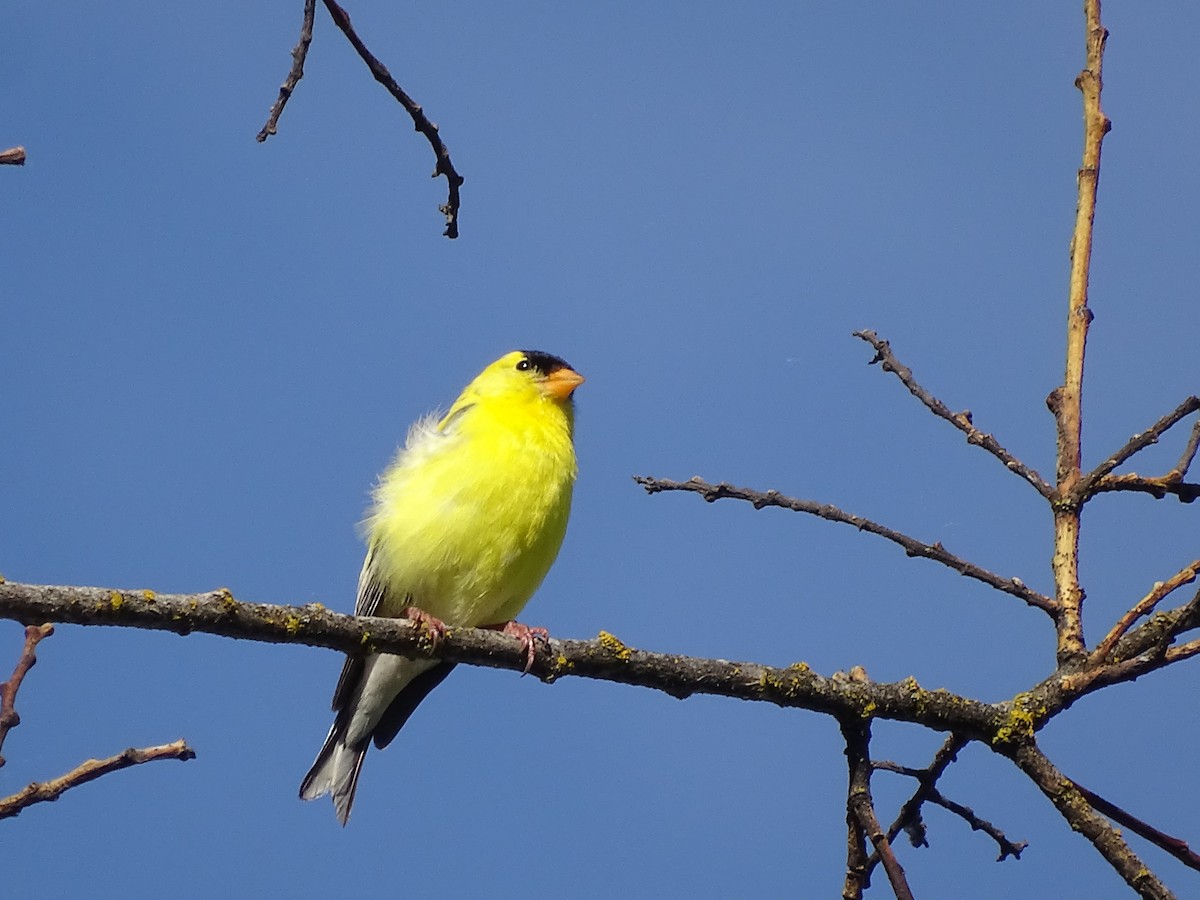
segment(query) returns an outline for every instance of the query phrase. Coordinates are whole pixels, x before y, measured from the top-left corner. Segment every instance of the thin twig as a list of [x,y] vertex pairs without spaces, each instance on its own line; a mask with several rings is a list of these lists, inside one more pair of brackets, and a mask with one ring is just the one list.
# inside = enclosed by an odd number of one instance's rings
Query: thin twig
[[[1094,492],[1094,486],[1117,467],[1142,450],[1156,443],[1164,433],[1188,415],[1200,410],[1200,397],[1194,395],[1187,398],[1175,409],[1162,417],[1146,430],[1131,437],[1127,443],[1088,474],[1081,483],[1080,492],[1083,499]],[[1185,450],[1185,457],[1180,459],[1180,464],[1185,472],[1195,452],[1189,443],[1189,448]],[[1175,477],[1182,480],[1182,471]],[[1194,427],[1193,436],[1197,433]]]
[[1118,642],[1135,622],[1147,615],[1164,599],[1180,587],[1195,580],[1200,573],[1200,559],[1196,559],[1165,581],[1156,582],[1150,591],[1121,617],[1092,653],[1090,659],[1091,664],[1104,663]]
[[[847,820],[850,831],[855,835],[863,835],[870,840],[883,866],[897,900],[914,900],[906,879],[905,874],[876,816],[870,786],[870,778],[873,767],[869,755],[870,719],[841,720],[841,730],[846,743],[846,754],[849,772],[847,802]],[[851,877],[856,867],[848,863],[847,887],[851,886]],[[856,838],[860,846],[862,838]]]
[[388,70],[367,48],[352,26],[348,13],[334,0],[322,0],[336,24],[342,31],[368,67],[375,79],[387,89],[412,117],[415,128],[427,138],[435,154],[436,164],[432,177],[446,176],[448,186],[448,201],[439,207],[446,219],[445,237],[453,239],[458,237],[458,214],[460,203],[460,188],[464,181],[455,168],[450,158],[448,149],[440,137],[437,126],[428,119],[421,106],[400,87]]
[[1050,394],[1047,403],[1055,417],[1057,437],[1056,466],[1056,493],[1053,500],[1055,536],[1052,564],[1055,578],[1056,598],[1063,612],[1057,624],[1057,654],[1060,665],[1079,658],[1084,651],[1082,609],[1084,594],[1079,577],[1079,528],[1083,498],[1081,492],[1082,424],[1081,399],[1088,328],[1093,317],[1087,303],[1102,142],[1112,125],[1101,109],[1103,51],[1108,34],[1100,20],[1100,0],[1085,0],[1086,38],[1086,66],[1075,81],[1083,97],[1085,130],[1082,163],[1077,175],[1078,198],[1075,227],[1071,243],[1066,352],[1064,383]]
[[[920,783],[918,789],[902,806],[887,832],[888,841],[893,843],[903,829],[908,835],[913,847],[928,847],[921,818],[921,808],[932,788],[948,768],[957,758],[957,754],[969,743],[968,739],[957,734],[951,734],[945,740],[928,767],[916,775]],[[867,872],[868,884],[871,873],[880,860],[876,854],[868,860]]]
[[[8,732],[20,723],[20,718],[15,709],[16,696],[26,674],[37,663],[36,652],[37,643],[54,633],[54,626],[50,624],[28,625],[25,629],[24,643],[21,655],[9,680],[0,685],[0,750],[2,750]],[[5,764],[4,756],[0,754],[0,768]]]
[[265,142],[269,136],[275,134],[278,120],[298,83],[303,77],[305,60],[312,40],[315,11],[315,0],[305,0],[303,19],[299,40],[292,52],[292,64],[288,74],[271,109],[266,123],[256,137],[257,142]]
[[1160,500],[1169,495],[1175,495],[1182,503],[1190,503],[1200,497],[1200,484],[1181,481],[1183,477],[1177,478],[1171,473],[1158,477],[1146,477],[1131,473],[1104,476],[1091,486],[1090,493],[1094,495],[1100,493],[1121,491],[1147,493]]
[[1162,883],[1128,845],[1118,830],[1094,810],[1070,780],[1064,776],[1032,742],[1010,746],[1010,758],[1034,783],[1054,805],[1072,829],[1084,835],[1111,866],[1135,891],[1148,900],[1175,900],[1174,894]]
[[979,816],[970,808],[947,798],[934,787],[930,793],[927,802],[933,803],[957,815],[969,824],[972,830],[984,832],[998,845],[999,851],[996,862],[1002,862],[1009,857],[1019,860],[1021,852],[1029,845],[1027,841],[1013,842],[996,826]]
[[55,801],[66,791],[116,771],[153,761],[165,759],[190,760],[196,757],[195,752],[181,739],[170,744],[140,749],[130,748],[116,755],[103,760],[91,759],[62,776],[46,782],[34,782],[18,793],[5,798],[0,798],[0,819],[16,816],[24,809],[37,803]]
[[916,382],[910,369],[898,360],[891,349],[888,341],[880,339],[872,330],[860,330],[852,334],[869,343],[877,351],[870,364],[881,363],[883,370],[895,374],[905,387],[933,413],[951,424],[966,435],[969,444],[980,446],[1002,462],[1007,469],[1018,475],[1030,484],[1046,499],[1052,498],[1053,489],[1038,472],[1027,466],[1007,450],[990,434],[985,433],[974,427],[970,411],[954,413],[941,401]]
[[1200,855],[1191,850],[1187,842],[1164,832],[1147,823],[1073,780],[1071,782],[1093,808],[1166,852],[1192,869],[1200,870]]
[[942,564],[965,576],[982,582],[998,590],[1016,597],[1054,617],[1056,613],[1053,599],[1028,588],[1020,578],[1004,578],[946,551],[940,542],[929,544],[862,517],[848,513],[834,506],[790,497],[773,490],[763,492],[734,486],[724,482],[714,485],[697,477],[681,482],[647,476],[634,476],[634,480],[650,494],[669,491],[693,492],[699,494],[708,502],[726,498],[744,500],[759,509],[770,506],[806,513],[831,521],[850,525],[858,529],[884,538],[903,547],[909,556],[925,558]]
[[23,166],[26,161],[26,152],[24,146],[15,147],[0,151],[0,164]]
[[1185,477],[1200,447],[1200,417],[1194,424],[1187,443],[1178,463],[1166,476],[1180,481]]

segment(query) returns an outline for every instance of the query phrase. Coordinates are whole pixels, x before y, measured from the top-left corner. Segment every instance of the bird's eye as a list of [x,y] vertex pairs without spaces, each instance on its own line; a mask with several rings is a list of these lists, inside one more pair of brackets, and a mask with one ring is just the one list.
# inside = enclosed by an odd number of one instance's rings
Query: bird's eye
[[530,361],[526,358],[522,358],[516,365],[516,370],[521,371],[528,371],[531,367]]

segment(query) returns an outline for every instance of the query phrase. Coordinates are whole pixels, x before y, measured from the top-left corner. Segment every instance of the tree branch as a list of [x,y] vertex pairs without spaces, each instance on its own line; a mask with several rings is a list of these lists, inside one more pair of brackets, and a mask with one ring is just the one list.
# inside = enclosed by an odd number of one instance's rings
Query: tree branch
[[265,142],[268,137],[275,134],[278,120],[286,104],[304,73],[304,66],[308,50],[312,40],[315,14],[315,0],[305,0],[302,26],[298,43],[292,52],[292,64],[288,74],[280,89],[278,97],[272,107],[267,121],[256,137],[257,142]]
[[[897,859],[875,813],[870,787],[870,778],[873,768],[869,755],[870,719],[844,720],[839,723],[846,743],[846,754],[849,772],[847,802],[847,820],[851,835],[850,845],[858,844],[859,851],[853,855],[857,858],[862,847],[862,835],[870,840],[887,874],[897,900],[914,900],[907,882],[903,868]],[[856,867],[848,864],[847,888],[851,886],[851,875]]]
[[12,165],[23,166],[26,161],[26,152],[24,146],[15,147],[0,151],[0,165]]
[[1112,125],[1101,109],[1103,53],[1107,34],[1100,21],[1100,0],[1085,0],[1086,34],[1086,66],[1075,81],[1082,94],[1085,126],[1082,165],[1077,175],[1078,191],[1076,219],[1072,241],[1067,326],[1067,343],[1064,383],[1050,394],[1046,402],[1055,416],[1057,437],[1056,494],[1053,500],[1055,539],[1052,563],[1055,577],[1056,597],[1063,613],[1057,623],[1057,654],[1060,665],[1078,657],[1084,652],[1082,609],[1084,594],[1079,581],[1078,556],[1081,504],[1081,402],[1087,334],[1093,316],[1087,304],[1102,142]]
[[1147,493],[1158,499],[1163,499],[1169,494],[1175,495],[1182,503],[1190,503],[1200,497],[1200,484],[1182,481],[1182,476],[1175,477],[1173,473],[1158,477],[1147,477],[1131,473],[1105,476],[1092,485],[1090,491],[1092,495],[1107,492],[1125,491]]
[[[20,718],[15,709],[15,698],[26,674],[37,662],[35,650],[38,642],[54,633],[53,625],[43,624],[41,625],[28,625],[25,629],[25,637],[23,649],[10,679],[0,685],[0,751],[10,730],[20,724]],[[0,754],[0,768],[5,764],[5,758]]]
[[707,503],[726,498],[748,501],[758,509],[769,506],[810,514],[831,521],[850,525],[858,529],[884,538],[903,547],[908,556],[926,558],[942,564],[965,576],[982,582],[1000,591],[1014,596],[1054,617],[1058,613],[1052,599],[1029,588],[1018,578],[1005,578],[981,568],[946,551],[940,542],[928,544],[865,518],[845,512],[834,506],[785,496],[774,490],[764,492],[734,486],[724,482],[713,485],[697,477],[681,482],[645,476],[634,476],[634,480],[650,494],[669,491],[682,491],[700,494]]
[[130,748],[116,755],[103,760],[91,759],[58,778],[45,782],[34,782],[18,793],[5,798],[0,798],[0,819],[16,816],[24,809],[37,803],[55,801],[66,791],[116,771],[156,760],[171,759],[186,761],[196,758],[195,753],[182,739],[169,744],[141,749]]
[[1073,830],[1082,834],[1090,840],[1102,856],[1135,891],[1148,900],[1174,900],[1174,895],[1149,869],[1125,842],[1118,831],[1100,815],[1096,813],[1071,780],[1065,777],[1033,743],[1029,742],[1011,747],[1010,758],[1037,786],[1051,801]]
[[360,57],[365,62],[375,79],[389,91],[411,116],[416,130],[425,136],[435,153],[436,163],[432,177],[446,176],[448,186],[448,201],[439,207],[446,220],[445,236],[452,239],[458,237],[458,213],[460,205],[460,188],[465,180],[455,169],[447,147],[440,137],[438,128],[425,114],[421,106],[401,88],[389,71],[368,49],[352,27],[349,15],[335,0],[322,0],[335,23],[348,39]]
[[[191,595],[172,595],[89,587],[42,586],[0,582],[0,619],[134,627],[185,634],[195,631],[251,640],[325,647],[351,653],[389,652],[524,672],[528,658],[522,641],[487,629],[449,628],[434,648],[424,626],[402,619],[356,617],[332,612],[317,604],[300,607],[249,603],[236,600],[227,590]],[[924,690],[912,677],[896,683],[845,681],[818,675],[802,662],[786,668],[635,650],[604,631],[593,641],[550,639],[540,644],[531,672],[546,683],[567,676],[585,677],[655,689],[680,699],[702,693],[807,709],[844,718],[865,716],[920,723],[937,730],[956,731],[988,743],[1007,740],[1012,731],[1010,704],[991,705],[942,690]]]
[[1200,573],[1200,559],[1197,559],[1182,569],[1166,581],[1156,582],[1150,591],[1123,615],[1098,645],[1091,655],[1090,660],[1093,664],[1103,663],[1121,638],[1137,620],[1149,614],[1164,599],[1180,587],[1195,580]]
[[1076,782],[1072,780],[1071,783],[1094,809],[1158,847],[1177,859],[1190,868],[1200,870],[1200,855],[1191,850],[1187,842],[1159,830]]
[[[1094,492],[1097,483],[1124,462],[1140,451],[1156,443],[1160,436],[1188,415],[1200,410],[1200,398],[1194,395],[1187,398],[1174,410],[1161,418],[1145,431],[1132,436],[1126,444],[1087,475],[1080,486],[1080,499],[1084,500]],[[1190,439],[1189,444],[1176,468],[1166,478],[1178,472],[1175,480],[1181,480],[1195,453]],[[1193,428],[1192,438],[1197,439],[1197,428]],[[1196,427],[1200,427],[1199,420]]]
[[881,363],[883,370],[895,374],[908,390],[932,412],[964,433],[969,444],[982,447],[1004,464],[1007,469],[1018,475],[1030,484],[1046,499],[1052,498],[1053,490],[1040,474],[1023,463],[996,441],[994,437],[975,428],[969,411],[953,414],[947,406],[916,382],[910,370],[897,359],[891,349],[888,341],[880,339],[872,330],[853,331],[853,335],[869,343],[877,352],[869,364]]

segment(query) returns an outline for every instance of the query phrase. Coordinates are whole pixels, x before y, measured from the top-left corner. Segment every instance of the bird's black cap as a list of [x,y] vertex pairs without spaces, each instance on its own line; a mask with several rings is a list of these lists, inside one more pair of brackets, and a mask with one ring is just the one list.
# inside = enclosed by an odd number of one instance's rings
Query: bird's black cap
[[549,375],[554,372],[563,369],[573,368],[563,359],[554,355],[540,351],[523,350],[522,352],[532,367],[543,375]]

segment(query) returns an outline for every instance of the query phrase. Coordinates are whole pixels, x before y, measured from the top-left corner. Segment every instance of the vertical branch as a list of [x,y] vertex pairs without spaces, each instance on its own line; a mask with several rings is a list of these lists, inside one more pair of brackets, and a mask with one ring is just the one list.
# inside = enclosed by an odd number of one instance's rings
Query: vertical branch
[[1075,81],[1083,96],[1084,116],[1084,144],[1082,165],[1078,173],[1078,194],[1076,218],[1072,242],[1065,375],[1063,385],[1053,391],[1047,401],[1057,421],[1057,492],[1053,501],[1055,530],[1053,565],[1057,599],[1063,612],[1058,624],[1058,656],[1061,663],[1078,657],[1083,651],[1082,603],[1085,595],[1079,583],[1078,552],[1082,495],[1078,489],[1081,481],[1081,402],[1086,342],[1092,314],[1088,307],[1089,277],[1102,142],[1112,125],[1101,109],[1102,61],[1107,32],[1100,22],[1100,0],[1085,0],[1086,34],[1086,66]]
[[[3,745],[9,731],[20,723],[20,718],[15,709],[15,698],[26,674],[37,662],[35,650],[39,642],[53,633],[54,627],[50,623],[38,626],[30,625],[25,628],[25,639],[22,653],[9,680],[0,684],[0,750]],[[5,759],[0,754],[0,766],[4,765]]]
[[870,788],[870,779],[873,768],[869,753],[870,735],[870,720],[843,720],[840,725],[845,740],[849,774],[847,802],[848,848],[848,865],[843,897],[860,897],[866,874],[865,838],[870,840],[883,866],[897,900],[914,900],[904,872],[876,815]]

